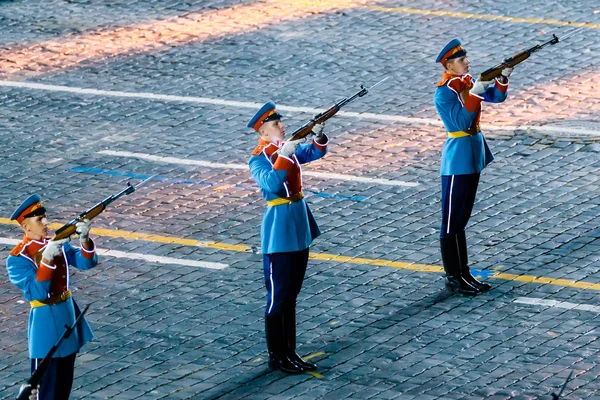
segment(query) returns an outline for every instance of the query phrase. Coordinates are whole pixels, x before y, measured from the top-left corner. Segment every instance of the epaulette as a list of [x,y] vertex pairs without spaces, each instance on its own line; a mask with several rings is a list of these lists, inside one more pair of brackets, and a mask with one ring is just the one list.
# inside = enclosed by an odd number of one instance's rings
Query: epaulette
[[261,154],[264,148],[264,145],[258,145],[253,151],[251,154],[252,156],[256,156]]
[[9,254],[13,256],[19,256],[23,250],[24,244],[23,242],[20,242]]

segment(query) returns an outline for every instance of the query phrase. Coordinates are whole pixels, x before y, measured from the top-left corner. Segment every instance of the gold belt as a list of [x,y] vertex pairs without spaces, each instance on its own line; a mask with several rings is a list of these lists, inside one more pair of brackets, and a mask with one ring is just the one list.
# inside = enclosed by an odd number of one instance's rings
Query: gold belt
[[69,289],[59,295],[53,296],[47,299],[43,300],[36,300],[30,301],[31,308],[35,308],[48,305],[54,305],[65,301],[71,297],[72,297],[72,293]]
[[303,192],[301,190],[300,192],[289,197],[283,198],[277,198],[272,200],[268,200],[267,203],[268,207],[292,203],[300,200],[305,197],[304,196]]
[[476,124],[475,129],[471,129],[468,131],[461,131],[447,132],[449,138],[457,138],[469,136],[476,134],[481,131],[480,130],[480,126]]

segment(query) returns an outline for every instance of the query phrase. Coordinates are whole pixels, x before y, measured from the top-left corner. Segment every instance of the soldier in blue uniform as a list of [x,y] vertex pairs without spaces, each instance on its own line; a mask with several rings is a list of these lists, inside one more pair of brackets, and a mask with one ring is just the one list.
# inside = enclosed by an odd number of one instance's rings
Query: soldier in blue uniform
[[247,125],[259,133],[259,141],[249,160],[249,168],[253,178],[258,185],[267,204],[261,229],[261,242],[263,257],[263,266],[267,295],[265,326],[270,368],[293,374],[316,369],[316,365],[306,361],[296,354],[296,299],[301,289],[308,261],[310,243],[321,233],[304,199],[302,188],[301,165],[320,158],[326,154],[328,139],[323,133],[323,125],[316,125],[313,129],[314,138],[311,143],[303,144],[298,141],[290,141],[284,142],[285,128],[273,102],[267,102],[256,114]]
[[488,284],[480,282],[472,276],[469,268],[465,230],[473,208],[481,171],[494,159],[479,126],[482,102],[501,103],[507,98],[508,78],[512,71],[511,67],[502,70],[502,76],[493,81],[476,81],[469,73],[469,62],[466,51],[462,46],[460,40],[454,39],[447,44],[435,60],[442,64],[445,70],[435,92],[434,100],[437,111],[445,126],[448,136],[442,151],[441,169],[442,191],[442,221],[440,233],[440,241],[442,260],[446,276],[446,286],[456,292],[467,295],[474,295],[487,291],[492,287]]
[[[97,266],[97,258],[93,241],[89,239],[90,221],[84,220],[76,225],[81,248],[74,248],[67,240],[50,240],[46,212],[39,195],[32,195],[23,202],[11,216],[11,220],[17,220],[24,232],[23,240],[9,254],[6,265],[10,281],[22,291],[31,308],[28,325],[28,342],[32,373],[63,333],[65,325],[71,326],[80,313],[80,309],[75,302],[69,289],[69,268],[73,266],[79,269],[86,270]],[[94,336],[84,318],[73,333],[63,341],[55,353],[40,383],[38,400],[67,400],[70,394],[73,378],[75,357],[80,348]]]

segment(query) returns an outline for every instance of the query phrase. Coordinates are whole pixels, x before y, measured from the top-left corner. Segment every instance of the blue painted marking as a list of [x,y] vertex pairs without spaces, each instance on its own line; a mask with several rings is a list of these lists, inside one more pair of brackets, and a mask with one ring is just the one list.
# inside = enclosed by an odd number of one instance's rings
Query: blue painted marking
[[470,268],[471,274],[475,277],[480,277],[484,279],[495,276],[496,275],[495,271],[491,270],[479,270],[472,268]]
[[[68,170],[80,173],[103,174],[114,176],[138,179],[148,179],[153,175],[130,173],[117,171],[98,169],[100,168],[73,167]],[[152,180],[170,183],[174,183],[200,185],[212,186],[223,185],[222,183],[208,181],[185,179],[177,179],[169,178],[157,175]],[[367,200],[366,198],[357,196],[349,196],[337,195],[319,192],[319,193],[307,191],[306,193],[313,196],[361,202]],[[236,185],[232,187],[247,190],[256,190],[255,188],[251,188],[240,185]]]

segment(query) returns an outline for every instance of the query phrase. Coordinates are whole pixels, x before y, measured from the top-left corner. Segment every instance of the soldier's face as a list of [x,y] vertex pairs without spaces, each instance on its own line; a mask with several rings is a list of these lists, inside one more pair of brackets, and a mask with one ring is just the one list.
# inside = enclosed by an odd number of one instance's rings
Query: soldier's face
[[23,221],[21,225],[25,233],[30,239],[39,240],[45,236],[49,236],[49,229],[48,227],[49,223],[47,219],[46,215],[41,215],[27,218]]
[[263,139],[271,142],[275,142],[282,141],[285,136],[285,126],[281,120],[276,120],[272,121],[269,121],[263,124],[259,129],[260,134]]
[[469,66],[470,62],[466,55],[464,56],[453,59],[447,61],[446,66],[447,71],[451,73],[457,75],[461,75],[469,73]]

